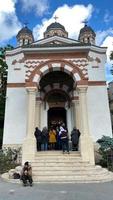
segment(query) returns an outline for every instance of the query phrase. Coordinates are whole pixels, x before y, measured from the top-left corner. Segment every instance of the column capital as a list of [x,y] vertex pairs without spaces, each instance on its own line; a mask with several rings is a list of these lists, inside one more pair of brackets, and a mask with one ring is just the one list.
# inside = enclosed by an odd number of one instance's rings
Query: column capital
[[37,89],[37,87],[26,87],[26,91],[29,93],[36,93]]
[[79,102],[79,98],[75,99],[73,99],[72,102],[72,104],[78,104]]
[[77,91],[80,93],[86,93],[86,92],[88,88],[88,86],[86,85],[82,86],[77,86]]

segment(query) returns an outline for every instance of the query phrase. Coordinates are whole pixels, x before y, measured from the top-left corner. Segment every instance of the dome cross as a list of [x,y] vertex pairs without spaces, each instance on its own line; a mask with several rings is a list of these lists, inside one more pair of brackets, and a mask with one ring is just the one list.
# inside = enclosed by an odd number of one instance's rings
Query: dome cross
[[55,22],[56,22],[59,17],[56,16],[56,15],[54,16]]

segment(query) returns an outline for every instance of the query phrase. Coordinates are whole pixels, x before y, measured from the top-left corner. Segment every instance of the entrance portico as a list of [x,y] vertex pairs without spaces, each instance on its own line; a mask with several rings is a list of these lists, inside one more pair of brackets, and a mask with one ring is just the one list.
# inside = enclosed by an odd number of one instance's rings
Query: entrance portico
[[[38,126],[41,130],[45,126],[50,125],[50,121],[58,118],[58,114],[56,110],[56,115],[52,118],[52,109],[54,109],[60,105],[62,105],[62,107],[65,111],[64,117],[62,112],[61,114],[70,134],[71,130],[75,126],[80,129],[81,134],[80,145],[80,150],[83,161],[88,161],[92,164],[94,164],[94,152],[92,140],[89,131],[88,119],[87,104],[87,80],[77,80],[71,76],[70,71],[62,72],[60,67],[55,65],[57,70],[47,73],[46,68],[42,67],[46,71],[42,71],[44,75],[41,78],[37,76],[38,81],[34,84],[39,86],[37,87],[25,87],[28,92],[28,106],[27,133],[26,138],[23,145],[23,162],[26,160],[35,158],[36,148],[35,146],[34,133],[35,126]],[[80,74],[76,72],[76,77],[80,78]],[[29,145],[29,151],[26,151],[26,149]],[[36,75],[34,74],[35,80],[36,82]],[[54,79],[51,79],[51,83],[49,82],[51,77]],[[71,69],[67,67],[68,70]],[[28,82],[25,84],[28,85]],[[31,85],[33,84],[35,83],[31,83]],[[34,80],[33,76],[32,79]],[[43,123],[40,122],[43,121]],[[30,81],[29,84],[30,86]]]

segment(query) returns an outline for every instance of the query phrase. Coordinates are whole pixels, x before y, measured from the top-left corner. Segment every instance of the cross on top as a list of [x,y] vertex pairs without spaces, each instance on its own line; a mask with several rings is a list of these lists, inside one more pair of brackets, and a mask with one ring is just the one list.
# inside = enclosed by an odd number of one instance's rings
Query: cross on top
[[29,24],[26,20],[24,23],[24,27],[27,27],[28,23]]
[[83,22],[86,27],[88,23],[88,20],[84,20]]
[[56,15],[54,16],[55,22],[56,22],[58,18]]

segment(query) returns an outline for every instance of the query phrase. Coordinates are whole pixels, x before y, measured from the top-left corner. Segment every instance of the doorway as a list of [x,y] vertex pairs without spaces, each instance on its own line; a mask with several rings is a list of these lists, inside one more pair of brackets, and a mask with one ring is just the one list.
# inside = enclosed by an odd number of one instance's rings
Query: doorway
[[50,129],[51,126],[55,128],[56,128],[56,126],[60,123],[64,123],[66,127],[67,124],[66,119],[66,112],[65,108],[59,107],[52,107],[54,108],[50,108],[48,111],[48,128]]

